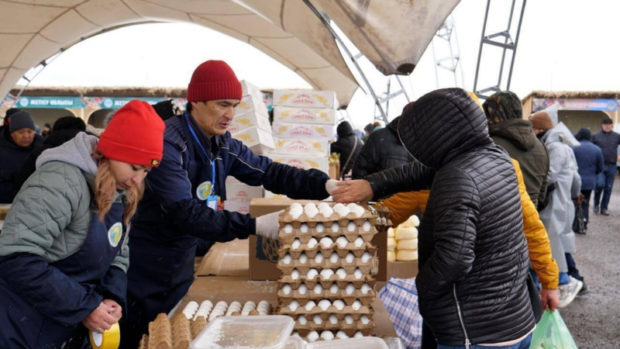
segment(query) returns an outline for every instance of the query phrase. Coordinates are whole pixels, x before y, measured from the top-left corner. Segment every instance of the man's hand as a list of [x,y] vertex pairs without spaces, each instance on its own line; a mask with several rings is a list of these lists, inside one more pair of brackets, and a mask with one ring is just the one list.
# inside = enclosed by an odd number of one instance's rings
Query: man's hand
[[333,190],[331,194],[334,201],[343,203],[354,202],[366,202],[372,199],[374,194],[371,187],[369,182],[365,180],[351,180],[349,181],[341,181],[337,183],[337,189]]
[[99,306],[89,314],[87,318],[82,321],[85,327],[91,330],[101,332],[110,328],[117,320],[116,316],[111,315],[117,311],[113,306],[101,302]]
[[278,239],[279,219],[279,215],[284,211],[282,210],[263,215],[256,218],[256,234],[267,238],[274,239]]
[[545,310],[550,310],[555,311],[559,303],[559,292],[557,289],[553,290],[546,289],[542,289],[541,292],[541,298],[542,308]]
[[113,308],[114,310],[109,314],[116,318],[115,322],[117,322],[121,319],[122,315],[122,308],[116,301],[109,299],[104,299],[102,302],[107,305]]

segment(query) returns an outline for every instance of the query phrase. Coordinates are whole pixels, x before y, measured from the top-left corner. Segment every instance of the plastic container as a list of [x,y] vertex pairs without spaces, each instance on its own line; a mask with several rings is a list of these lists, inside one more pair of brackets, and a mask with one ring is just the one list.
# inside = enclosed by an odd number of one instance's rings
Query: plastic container
[[285,344],[284,349],[305,349],[306,347],[306,343],[302,338],[297,335],[292,335],[287,339]]
[[388,347],[384,341],[380,338],[376,337],[362,337],[360,338],[355,338],[343,339],[327,341],[318,341],[313,343],[309,343],[306,347],[308,349],[340,349],[344,348],[367,349],[388,349]]
[[283,348],[293,329],[294,325],[294,320],[287,316],[271,315],[273,316],[253,316],[243,317],[235,316],[218,318],[209,323],[205,329],[191,342],[190,349],[215,349],[219,348],[252,349],[256,348],[277,349]]

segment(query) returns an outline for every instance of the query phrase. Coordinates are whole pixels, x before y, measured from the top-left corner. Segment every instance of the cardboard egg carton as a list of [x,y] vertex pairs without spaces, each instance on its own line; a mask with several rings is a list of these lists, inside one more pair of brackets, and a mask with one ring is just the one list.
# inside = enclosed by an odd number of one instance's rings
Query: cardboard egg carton
[[[377,223],[376,220],[379,217],[375,208],[367,205],[359,205],[363,210],[362,214],[357,214],[354,212],[349,210],[346,214],[340,215],[337,209],[333,210],[336,205],[343,205],[341,204],[328,204],[332,211],[330,215],[326,216],[320,211],[311,217],[308,213],[302,210],[301,215],[295,215],[290,207],[279,215],[279,221],[281,226],[287,223],[300,223],[335,222],[350,221],[348,220],[361,221],[370,220],[371,223]],[[310,204],[316,204],[320,202],[310,202]]]
[[348,304],[352,304],[354,299],[360,299],[368,297],[374,298],[377,295],[370,282],[362,285],[362,287],[356,288],[351,282],[344,287],[340,287],[337,283],[333,283],[327,288],[323,288],[322,285],[318,284],[313,288],[309,288],[304,284],[299,285],[298,288],[294,289],[288,284],[282,284],[277,294],[282,301],[282,303],[286,303],[286,300],[301,299],[313,299],[311,300],[329,299],[333,300],[338,299],[344,299]]
[[294,329],[298,331],[309,330],[352,330],[356,331],[367,330],[374,330],[376,326],[374,322],[367,315],[359,315],[356,320],[351,316],[348,321],[344,319],[347,316],[339,318],[334,315],[336,314],[331,314],[327,319],[323,319],[323,317],[315,316],[299,315],[295,320],[295,325]]
[[[320,331],[303,329],[293,331],[293,335],[298,335],[306,340],[306,341],[311,343],[316,341],[338,339],[350,338],[368,336],[372,336],[374,332],[374,329],[369,329],[357,330],[353,329],[339,330],[326,330]],[[330,332],[329,336],[325,336],[325,332]]]
[[[318,302],[311,300],[291,300],[286,304],[280,303],[277,310],[278,314],[292,316],[295,318],[299,315],[308,315],[312,316],[317,315],[321,316],[324,320],[328,319],[329,315],[334,314],[343,318],[347,314],[368,315],[371,319],[374,312],[371,305],[368,301],[367,299],[359,300],[357,306],[348,304],[347,305],[343,299],[334,300],[333,302],[327,299],[323,299]],[[327,302],[325,307],[322,307],[323,300]],[[286,301],[282,299],[279,301],[283,302]]]
[[329,237],[335,241],[338,237],[343,236],[350,242],[354,242],[360,236],[364,241],[369,242],[377,232],[375,225],[376,218],[355,218],[353,219],[342,219],[335,221],[307,222],[297,221],[280,223],[279,233],[279,240],[284,243],[288,244],[292,243],[295,239],[299,239],[304,243],[308,243],[311,238],[320,239],[324,237]]
[[[296,267],[292,266],[283,266],[278,268],[283,271],[283,275],[292,275],[294,270],[298,271],[301,275],[305,275],[307,279],[309,274],[313,270],[317,273],[319,278],[323,280],[351,280],[350,275],[355,280],[361,279],[364,275],[373,275],[373,263],[366,263],[361,265],[350,264],[341,266],[337,266],[334,268],[320,267],[318,268],[307,265],[300,265]],[[296,264],[300,264],[297,259]],[[355,276],[359,276],[359,279]]]
[[281,284],[286,283],[290,284],[293,289],[297,289],[301,283],[304,283],[308,288],[313,289],[316,284],[321,284],[323,288],[330,287],[332,283],[336,282],[340,288],[345,288],[349,283],[353,284],[355,288],[361,288],[364,283],[369,283],[375,279],[372,276],[367,274],[362,276],[360,279],[356,279],[353,275],[348,274],[346,278],[341,279],[335,274],[328,279],[321,278],[320,274],[309,280],[306,275],[301,275],[297,279],[290,275],[283,275],[279,281]]
[[[312,268],[320,270],[325,269],[333,269],[344,268],[345,271],[350,274],[354,272],[357,267],[361,269],[363,273],[374,274],[372,273],[378,264],[378,259],[376,255],[372,255],[369,253],[358,258],[352,254],[341,258],[335,251],[328,257],[326,257],[317,253],[314,258],[302,257],[305,255],[300,255],[298,259],[293,259],[291,254],[289,259],[286,253],[281,259],[280,257],[277,265],[278,269],[282,270],[284,274],[290,274],[294,268],[301,272],[299,273],[307,274],[307,270]],[[317,260],[322,260],[322,262],[317,262]],[[335,254],[334,258],[331,257]]]
[[299,259],[299,258],[303,252],[308,258],[314,258],[320,252],[323,256],[327,255],[331,256],[332,252],[336,252],[341,258],[345,258],[350,251],[356,258],[361,258],[364,252],[368,252],[373,256],[376,252],[376,247],[369,242],[365,242],[362,246],[356,246],[352,243],[348,243],[345,248],[341,248],[334,244],[327,248],[323,247],[318,243],[312,247],[306,244],[301,244],[295,248],[294,248],[289,244],[280,245],[280,249],[278,250],[279,258],[283,258],[288,253],[295,259]]
[[307,310],[306,306],[318,308],[325,312],[321,304],[318,304],[323,300],[327,300],[327,305],[331,306],[340,311],[342,307],[352,307],[355,312],[365,306],[371,309],[372,307],[372,302],[374,298],[370,293],[363,295],[363,294],[358,297],[351,295],[345,295],[343,291],[338,295],[336,296],[330,296],[321,298],[317,298],[308,293],[301,295],[297,298],[287,297],[283,297],[279,299],[279,307],[289,307],[290,304],[296,302],[298,307],[302,307]]

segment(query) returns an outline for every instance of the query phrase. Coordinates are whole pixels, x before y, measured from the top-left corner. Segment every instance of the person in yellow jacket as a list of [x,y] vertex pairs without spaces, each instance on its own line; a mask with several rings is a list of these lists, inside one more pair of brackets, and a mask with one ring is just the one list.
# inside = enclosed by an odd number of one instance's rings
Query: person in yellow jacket
[[[527,241],[531,265],[538,277],[541,284],[541,300],[543,309],[555,310],[559,303],[558,283],[559,279],[559,270],[557,264],[553,258],[547,233],[535,207],[527,193],[522,173],[518,161],[511,159],[517,176],[523,214],[524,235]],[[389,208],[391,221],[396,226],[403,222],[409,217],[419,211],[424,212],[430,191],[423,190],[398,193],[384,200],[381,204]]]

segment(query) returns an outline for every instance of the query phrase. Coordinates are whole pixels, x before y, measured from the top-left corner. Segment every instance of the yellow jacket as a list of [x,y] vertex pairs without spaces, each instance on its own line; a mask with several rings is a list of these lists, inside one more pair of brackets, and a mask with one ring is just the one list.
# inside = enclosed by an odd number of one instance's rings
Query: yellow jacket
[[[518,161],[512,159],[518,181],[519,192],[520,192],[523,215],[524,234],[526,238],[528,246],[530,260],[532,267],[535,270],[543,289],[557,289],[559,280],[559,269],[551,253],[551,249],[547,233],[535,207],[526,191],[522,173]],[[419,211],[424,212],[430,191],[424,189],[423,191],[407,192],[399,193],[383,201],[382,204],[389,208],[391,213],[390,218],[393,224],[397,225],[403,222],[413,214]]]

